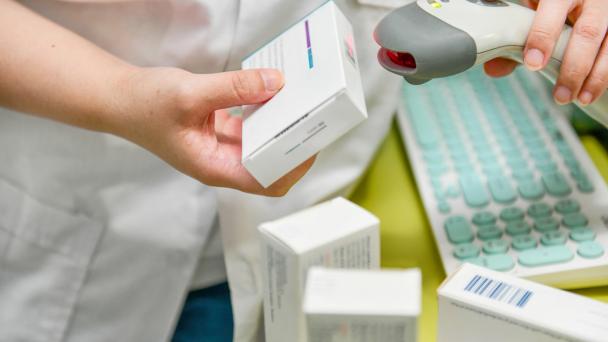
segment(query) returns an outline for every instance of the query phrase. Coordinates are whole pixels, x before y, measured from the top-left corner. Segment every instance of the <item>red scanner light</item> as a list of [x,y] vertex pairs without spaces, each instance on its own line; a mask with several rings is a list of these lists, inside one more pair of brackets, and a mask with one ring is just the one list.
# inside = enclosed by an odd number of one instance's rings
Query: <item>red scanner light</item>
[[398,65],[406,68],[415,69],[416,67],[416,61],[414,57],[410,53],[404,52],[399,52],[388,50],[387,51],[387,55],[392,62]]

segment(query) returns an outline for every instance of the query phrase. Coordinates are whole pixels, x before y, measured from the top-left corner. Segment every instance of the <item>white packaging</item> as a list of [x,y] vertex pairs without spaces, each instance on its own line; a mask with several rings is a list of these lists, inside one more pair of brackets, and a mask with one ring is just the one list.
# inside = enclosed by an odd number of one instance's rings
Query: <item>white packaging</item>
[[421,272],[417,269],[405,270],[359,270],[327,269],[315,267],[309,271],[303,308],[306,317],[309,342],[415,342],[417,338],[417,320],[420,313],[421,299]]
[[274,68],[282,71],[285,78],[284,88],[270,100],[261,106],[245,106],[242,135],[242,163],[258,182],[267,187],[300,164],[314,155],[367,118],[367,114],[354,43],[352,26],[333,2],[329,1],[247,58],[242,63],[242,69],[263,68]]
[[264,280],[264,310],[266,342],[306,342],[306,333],[305,318],[302,312],[302,301],[307,272],[311,266],[320,266],[336,268],[378,269],[380,260],[379,222],[376,217],[354,204],[342,198],[337,198],[275,221],[264,223],[259,227],[262,247],[262,264]]
[[445,280],[438,291],[439,297],[438,342],[483,341],[501,342],[524,341],[544,342],[553,341],[571,341],[604,342],[608,341],[608,305],[582,296],[470,264],[465,264]]

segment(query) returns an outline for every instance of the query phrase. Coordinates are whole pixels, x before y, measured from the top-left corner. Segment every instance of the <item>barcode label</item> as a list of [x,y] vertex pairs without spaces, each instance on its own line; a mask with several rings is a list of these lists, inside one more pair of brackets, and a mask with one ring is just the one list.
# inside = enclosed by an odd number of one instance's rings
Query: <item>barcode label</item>
[[499,281],[478,275],[475,275],[469,282],[463,290],[494,300],[516,306],[522,308],[528,303],[533,294],[531,291],[516,287],[501,281]]

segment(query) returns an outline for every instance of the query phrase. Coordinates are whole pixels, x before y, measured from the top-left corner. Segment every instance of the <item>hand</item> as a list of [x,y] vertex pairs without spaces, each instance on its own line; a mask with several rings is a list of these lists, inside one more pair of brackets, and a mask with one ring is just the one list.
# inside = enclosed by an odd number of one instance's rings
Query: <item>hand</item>
[[[557,103],[566,104],[577,99],[581,105],[587,105],[599,98],[605,91],[608,86],[608,0],[528,0],[527,5],[538,10],[524,50],[524,64],[531,70],[535,71],[544,68],[547,64],[565,23],[568,18],[574,24],[572,36],[567,46],[560,72],[554,91],[554,97]],[[497,77],[507,75],[516,67],[517,63],[504,59],[497,59],[486,63],[485,70],[491,76]]]
[[265,189],[255,180],[241,164],[241,130],[242,118],[231,115],[224,109],[239,105],[263,103],[276,94],[284,84],[281,72],[269,69],[239,71],[205,75],[192,74],[182,70],[170,68],[151,68],[149,69],[138,69],[124,80],[124,101],[130,105],[124,107],[119,118],[112,123],[109,131],[132,141],[154,153],[180,171],[208,185],[232,188],[252,193],[273,196],[283,196],[306,172],[312,165],[314,157],[307,161],[269,187]]

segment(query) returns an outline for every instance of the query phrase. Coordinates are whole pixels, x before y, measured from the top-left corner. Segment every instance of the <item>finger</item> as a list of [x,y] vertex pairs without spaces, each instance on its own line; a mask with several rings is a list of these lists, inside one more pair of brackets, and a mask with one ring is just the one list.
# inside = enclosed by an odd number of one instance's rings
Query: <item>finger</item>
[[541,0],[538,5],[537,12],[524,49],[524,63],[529,69],[534,71],[539,70],[546,66],[549,59],[552,54],[557,41],[565,24],[568,12],[573,4],[573,0]]
[[538,5],[538,0],[523,0],[522,3],[524,5],[533,9],[536,9]]
[[244,70],[207,75],[202,81],[208,103],[215,109],[219,109],[248,104],[256,104],[265,102],[277,93],[283,87],[284,81],[282,73],[280,71],[272,69],[253,69],[249,70]]
[[223,186],[232,188],[249,193],[272,197],[280,197],[285,195],[309,170],[313,165],[316,158],[316,155],[315,155],[282,177],[270,186],[265,188],[243,168],[238,172],[233,175],[232,179],[226,179],[222,182]]
[[221,130],[216,130],[216,134],[232,139],[237,139],[237,137],[240,142],[242,135],[242,118],[235,116],[231,116],[227,118],[222,127]]
[[484,63],[484,70],[488,76],[495,77],[502,77],[507,75],[511,73],[519,64],[511,59],[501,58],[497,58]]
[[268,187],[264,188],[244,167],[240,162],[240,151],[232,151],[231,155],[225,155],[204,158],[205,162],[192,175],[204,184],[220,187],[231,188],[249,193],[275,197],[283,196],[301,179],[312,166],[316,157],[312,157],[285,175]]
[[226,122],[229,118],[230,115],[225,109],[215,110],[215,131],[217,132],[221,132]]
[[606,38],[595,62],[595,64],[589,76],[585,82],[578,98],[580,104],[587,105],[602,96],[608,87],[608,38]]
[[293,170],[278,180],[269,187],[263,190],[260,194],[267,196],[276,197],[284,196],[310,169],[313,165],[316,158],[316,155],[315,155],[304,162],[297,167]]
[[604,0],[591,0],[584,3],[582,14],[573,27],[573,32],[567,47],[560,70],[560,74],[556,83],[554,94],[556,101],[561,104],[566,104],[578,97],[581,88],[592,69],[603,41],[606,35],[606,31],[608,27],[608,16],[604,15],[608,12],[608,1]]

